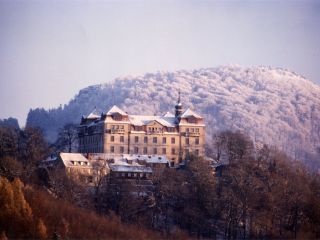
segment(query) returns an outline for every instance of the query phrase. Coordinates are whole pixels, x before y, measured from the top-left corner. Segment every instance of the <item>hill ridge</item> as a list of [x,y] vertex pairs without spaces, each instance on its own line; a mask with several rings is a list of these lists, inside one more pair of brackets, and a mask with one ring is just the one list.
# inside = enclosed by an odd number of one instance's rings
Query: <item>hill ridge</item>
[[207,140],[209,140],[213,132],[225,129],[238,130],[250,135],[253,139],[277,146],[293,157],[300,159],[316,155],[320,144],[320,98],[320,86],[298,74],[281,68],[274,68],[266,66],[252,67],[242,67],[237,65],[188,70],[167,71],[117,78],[111,82],[93,85],[83,89],[63,107],[49,110],[39,109],[31,110],[28,115],[27,126],[39,126],[45,129],[49,140],[55,139],[57,129],[67,122],[79,122],[82,115],[88,114],[95,106],[102,111],[106,111],[114,104],[131,114],[160,114],[168,111],[172,112],[180,89],[182,102],[185,108],[190,107],[204,116],[207,126]]

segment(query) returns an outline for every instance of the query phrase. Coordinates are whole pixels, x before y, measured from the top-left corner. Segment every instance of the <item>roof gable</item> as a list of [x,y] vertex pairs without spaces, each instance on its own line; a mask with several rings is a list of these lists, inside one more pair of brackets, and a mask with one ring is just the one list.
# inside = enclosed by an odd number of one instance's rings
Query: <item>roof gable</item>
[[157,120],[159,119],[154,119],[156,120],[152,120],[145,125],[147,126],[154,125],[158,124],[162,126],[166,126],[164,124],[159,121]]
[[129,118],[132,125],[137,126],[144,126],[152,124],[155,121],[159,123],[160,125],[168,127],[175,127],[175,117],[169,117],[153,116],[149,116],[133,115],[129,115]]
[[117,113],[123,116],[127,116],[128,114],[115,105],[105,114],[108,115],[113,115]]
[[198,118],[202,119],[202,117],[198,114],[193,111],[189,108],[187,109],[182,113],[180,117],[183,118],[188,118],[192,117],[196,118],[200,119]]
[[84,118],[89,119],[95,119],[100,118],[100,114],[96,108],[89,114],[89,115]]

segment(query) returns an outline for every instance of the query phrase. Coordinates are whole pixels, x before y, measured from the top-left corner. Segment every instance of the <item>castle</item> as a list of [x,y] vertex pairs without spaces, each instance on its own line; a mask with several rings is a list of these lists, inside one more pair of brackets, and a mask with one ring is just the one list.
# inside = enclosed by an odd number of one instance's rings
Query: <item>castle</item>
[[78,132],[79,140],[79,153],[105,153],[117,155],[126,154],[157,155],[165,155],[170,161],[171,166],[181,163],[182,159],[186,158],[191,154],[198,156],[204,156],[205,130],[205,125],[202,117],[190,109],[184,110],[180,100],[180,92],[179,98],[175,108],[175,114],[167,113],[161,116],[130,115],[114,105],[108,112],[100,114],[95,110],[87,116],[82,117]]

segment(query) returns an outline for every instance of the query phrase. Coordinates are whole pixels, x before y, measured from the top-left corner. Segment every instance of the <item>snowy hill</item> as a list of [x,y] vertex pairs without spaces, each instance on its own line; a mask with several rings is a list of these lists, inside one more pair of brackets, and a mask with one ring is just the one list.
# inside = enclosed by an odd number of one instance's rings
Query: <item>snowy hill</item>
[[249,68],[237,66],[220,67],[185,71],[148,73],[143,76],[130,76],[116,79],[110,83],[92,86],[83,89],[66,106],[47,111],[43,109],[30,110],[26,125],[33,126],[39,126],[44,128],[50,141],[55,138],[57,129],[67,122],[79,122],[82,115],[85,115],[92,111],[95,106],[102,111],[107,111],[111,105],[116,104],[129,113],[144,114],[161,114],[168,111],[172,112],[180,89],[182,101],[185,107],[190,107],[204,116],[207,124],[207,139],[210,140],[212,133],[216,131],[225,129],[240,130],[251,136],[253,139],[277,146],[295,158],[304,159],[310,154],[315,156],[320,145],[320,87],[301,76],[286,70],[267,67],[253,67]]

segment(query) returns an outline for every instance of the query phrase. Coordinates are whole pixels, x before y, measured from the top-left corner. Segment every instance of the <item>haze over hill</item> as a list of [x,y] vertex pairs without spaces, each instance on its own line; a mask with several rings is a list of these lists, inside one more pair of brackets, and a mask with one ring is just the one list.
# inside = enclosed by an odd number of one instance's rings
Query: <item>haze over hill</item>
[[267,67],[222,66],[218,67],[185,71],[148,73],[143,76],[129,76],[116,79],[110,83],[91,86],[81,90],[69,103],[56,109],[46,110],[39,108],[30,111],[27,120],[27,126],[37,126],[43,128],[49,140],[54,142],[58,128],[69,122],[79,123],[81,116],[90,113],[95,107],[100,111],[106,112],[114,103],[130,114],[165,114],[168,110],[172,112],[178,96],[178,91],[181,91],[182,102],[185,108],[190,107],[204,116],[207,126],[207,141],[210,141],[213,132],[227,129],[234,130],[239,130],[249,135],[256,141],[274,145],[283,150],[291,156],[298,159],[316,158],[320,144],[320,86],[295,73],[283,69]]

